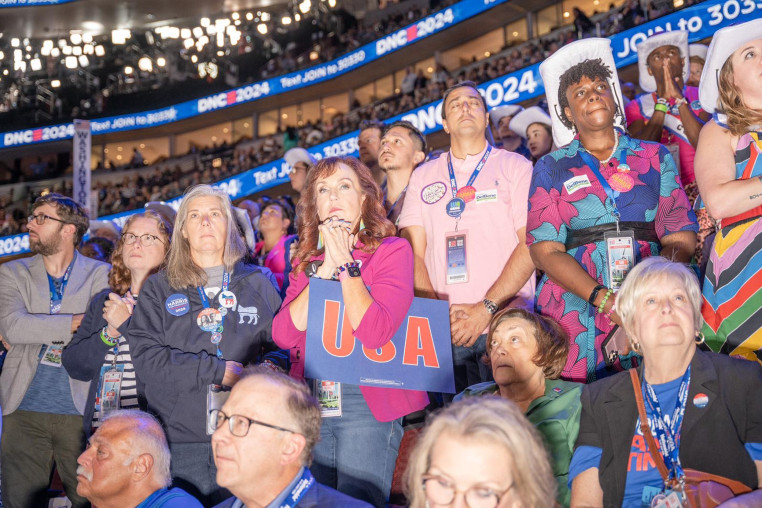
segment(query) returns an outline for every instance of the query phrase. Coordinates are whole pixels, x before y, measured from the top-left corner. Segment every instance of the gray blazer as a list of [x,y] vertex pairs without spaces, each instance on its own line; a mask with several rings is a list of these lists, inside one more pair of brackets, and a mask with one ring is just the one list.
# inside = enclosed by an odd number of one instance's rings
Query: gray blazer
[[[0,378],[0,403],[3,415],[10,414],[18,408],[35,375],[41,344],[67,345],[71,339],[71,315],[84,313],[92,296],[108,286],[108,273],[110,265],[78,255],[64,293],[60,314],[50,315],[50,294],[47,276],[42,256],[36,255],[32,257],[16,260],[0,265],[0,333],[12,347],[7,355]],[[74,406],[82,414],[85,404],[90,383],[69,379]]]

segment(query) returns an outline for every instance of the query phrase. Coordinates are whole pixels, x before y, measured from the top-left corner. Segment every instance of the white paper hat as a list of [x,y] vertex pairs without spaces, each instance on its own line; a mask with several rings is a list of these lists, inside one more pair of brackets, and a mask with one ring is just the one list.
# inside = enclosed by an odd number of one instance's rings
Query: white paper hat
[[603,65],[611,71],[611,76],[608,80],[609,85],[613,91],[617,109],[616,115],[614,119],[614,126],[626,131],[622,94],[609,39],[601,38],[589,38],[576,41],[564,46],[540,64],[540,72],[545,87],[547,100],[551,118],[554,142],[557,147],[562,147],[568,144],[574,139],[575,131],[571,128],[566,126],[562,120],[565,116],[559,105],[558,96],[561,77],[565,72],[586,60],[600,59]]
[[718,88],[719,74],[722,67],[729,57],[743,44],[750,41],[762,38],[762,18],[724,28],[715,33],[711,42],[702,74],[699,87],[699,96],[702,108],[709,113],[713,113],[718,110],[718,101],[719,95]]
[[677,30],[659,33],[647,39],[637,45],[639,79],[640,87],[647,92],[653,92],[657,90],[657,85],[654,76],[649,73],[647,64],[648,56],[655,50],[660,47],[668,45],[675,46],[679,49],[681,57],[683,58],[683,81],[687,80],[690,74],[690,69],[688,39],[688,32],[683,30]]
[[529,126],[535,123],[539,123],[553,127],[552,126],[551,118],[540,106],[532,106],[520,112],[513,117],[509,125],[510,130],[514,132],[526,140],[528,136],[526,132]]
[[492,122],[495,128],[497,128],[500,120],[507,116],[513,116],[525,109],[522,106],[509,104],[496,107],[490,110],[489,115]]
[[299,162],[303,162],[309,166],[315,165],[316,160],[306,149],[299,147],[289,149],[284,155],[284,158],[289,166],[292,167]]
[[689,44],[689,56],[692,57],[696,56],[704,60],[707,58],[708,46],[703,44]]

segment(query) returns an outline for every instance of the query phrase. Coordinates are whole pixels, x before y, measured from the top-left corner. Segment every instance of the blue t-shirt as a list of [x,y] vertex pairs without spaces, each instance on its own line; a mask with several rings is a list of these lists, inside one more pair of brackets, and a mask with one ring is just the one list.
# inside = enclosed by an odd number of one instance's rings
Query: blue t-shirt
[[156,491],[135,508],[203,508],[203,505],[195,498],[180,488],[173,488],[169,490],[165,487]]
[[[636,421],[628,462],[624,497],[622,506],[626,508],[634,508],[649,507],[651,498],[663,488],[663,480],[648,450],[647,443],[640,429],[640,417]],[[580,446],[575,450],[570,464],[569,481],[570,486],[576,476],[588,469],[599,467],[602,452],[600,448],[592,446]],[[668,424],[677,400],[682,377],[664,384],[652,385],[660,405],[663,409],[668,408],[663,412]],[[762,444],[754,443],[747,443],[745,447],[753,460],[762,460]],[[649,421],[649,426],[653,429],[653,416],[648,404],[645,404],[646,414]]]
[[[80,415],[73,402],[68,374],[61,364],[54,366],[38,363],[34,377],[21,402],[17,409],[27,411],[68,415]],[[63,277],[55,278],[48,275],[49,281],[55,288],[55,297],[51,303],[51,314],[57,314],[60,309],[63,292]],[[42,359],[48,349],[48,345],[41,345],[38,361]]]

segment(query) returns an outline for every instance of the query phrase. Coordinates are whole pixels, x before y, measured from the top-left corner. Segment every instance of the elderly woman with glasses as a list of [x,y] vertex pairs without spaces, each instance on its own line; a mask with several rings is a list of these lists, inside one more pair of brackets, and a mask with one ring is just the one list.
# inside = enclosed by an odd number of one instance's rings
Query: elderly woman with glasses
[[469,398],[456,402],[439,413],[428,422],[411,454],[405,476],[405,493],[412,508],[437,507],[501,508],[550,508],[556,506],[556,483],[540,436],[518,407],[512,402],[500,397],[486,396]]
[[165,270],[152,276],[146,281],[129,328],[129,337],[136,373],[144,382],[148,408],[161,419],[166,428],[172,456],[173,482],[208,505],[221,500],[223,494],[214,481],[216,474],[210,444],[211,429],[207,425],[209,411],[220,407],[230,388],[237,380],[244,365],[264,362],[275,368],[287,369],[287,354],[276,347],[271,338],[272,319],[281,302],[273,275],[268,270],[241,262],[247,248],[237,229],[228,195],[207,185],[199,185],[188,190],[179,208]]
[[109,274],[109,288],[94,296],[80,326],[68,346],[63,350],[62,363],[72,378],[91,382],[83,420],[85,434],[89,436],[101,423],[104,416],[110,411],[116,409],[135,409],[145,405],[142,382],[136,378],[127,335],[127,331],[138,296],[147,277],[158,270],[164,263],[168,251],[172,227],[158,213],[149,210],[143,213],[132,215],[125,224],[121,237],[112,257],[112,267]]

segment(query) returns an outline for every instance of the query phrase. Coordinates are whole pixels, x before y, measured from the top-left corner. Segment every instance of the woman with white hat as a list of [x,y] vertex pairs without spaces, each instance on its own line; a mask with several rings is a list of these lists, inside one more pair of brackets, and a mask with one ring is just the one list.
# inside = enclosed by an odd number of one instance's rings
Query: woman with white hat
[[[640,259],[661,253],[684,262],[690,260],[695,245],[696,219],[680,183],[675,163],[666,148],[656,143],[633,139],[625,134],[621,93],[609,40],[592,38],[568,44],[540,65],[540,70],[546,89],[556,145],[563,147],[542,158],[535,166],[530,190],[527,226],[527,241],[534,264],[546,273],[538,286],[536,304],[540,312],[559,321],[570,336],[570,353],[561,377],[571,381],[590,382],[609,373],[601,345],[616,324],[622,325],[615,307],[615,293],[629,270]],[[610,363],[614,370],[631,367],[631,355]]]
[[710,46],[700,85],[700,99],[704,110],[714,113],[714,118],[702,130],[696,157],[696,175],[701,195],[710,214],[720,222],[704,280],[702,313],[704,320],[703,333],[709,346],[714,350],[759,361],[760,357],[762,326],[762,281],[762,157],[762,43],[762,18],[739,25],[725,28],[716,33]]
[[531,155],[532,162],[537,162],[540,158],[549,153],[553,150],[552,125],[550,116],[544,110],[538,106],[532,106],[516,114],[510,121],[509,128],[514,132],[518,133],[525,141]]

